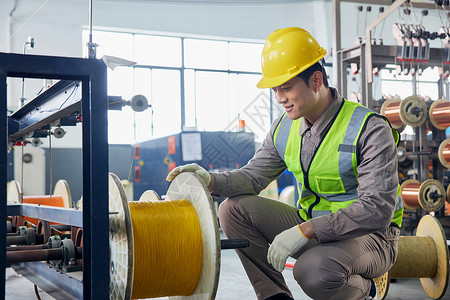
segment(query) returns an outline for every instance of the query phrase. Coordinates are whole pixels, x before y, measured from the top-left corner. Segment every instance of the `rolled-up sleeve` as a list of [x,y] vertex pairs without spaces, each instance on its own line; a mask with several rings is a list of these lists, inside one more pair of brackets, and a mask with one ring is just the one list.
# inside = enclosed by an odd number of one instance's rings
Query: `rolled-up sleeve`
[[263,142],[261,146],[256,152],[253,158],[242,168],[227,172],[217,173],[211,173],[214,177],[215,181],[212,194],[214,196],[229,197],[248,194],[258,194],[274,180],[280,176],[285,170],[287,168],[283,160],[279,155],[273,143],[273,134],[280,119],[279,117],[278,119],[274,121],[269,132]]
[[359,198],[346,208],[331,214],[312,219],[311,223],[320,241],[323,242],[353,238],[378,231],[389,226],[392,220],[395,209],[398,185],[397,164],[397,148],[390,127],[383,119],[376,117],[369,118],[369,120],[365,130],[362,134],[358,145],[360,150],[359,163],[357,169],[357,178],[359,185],[357,190]]

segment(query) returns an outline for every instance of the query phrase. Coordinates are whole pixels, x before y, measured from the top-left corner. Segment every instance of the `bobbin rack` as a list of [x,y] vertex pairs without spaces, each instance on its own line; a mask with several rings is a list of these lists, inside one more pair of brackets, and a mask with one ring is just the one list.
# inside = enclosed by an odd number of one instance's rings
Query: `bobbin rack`
[[[448,235],[450,230],[446,209],[448,201],[448,190],[449,148],[445,133],[450,124],[450,106],[448,100],[448,80],[444,74],[450,63],[447,28],[426,28],[413,24],[401,24],[401,20],[396,20],[392,30],[396,45],[388,45],[373,37],[376,26],[382,27],[387,18],[393,14],[409,14],[413,10],[434,10],[440,13],[446,11],[446,4],[430,1],[408,1],[404,0],[388,1],[366,0],[365,4],[383,5],[379,15],[370,24],[365,27],[359,43],[346,49],[341,49],[341,2],[352,2],[344,0],[333,0],[334,23],[333,46],[335,50],[333,57],[333,72],[335,84],[341,94],[348,98],[349,77],[360,76],[358,90],[361,94],[359,100],[362,104],[387,117],[393,127],[402,134],[398,149],[399,173],[403,203],[406,209],[403,227],[409,229],[409,234],[412,234],[422,216],[430,213],[436,215],[442,223]],[[411,96],[400,99],[379,99],[374,96],[376,90],[374,83],[380,82],[381,69],[389,69],[397,75],[411,73]],[[443,73],[436,85],[438,99],[424,100],[417,89],[419,71],[431,68],[441,68]],[[440,39],[442,47],[430,47],[431,40]],[[446,32],[439,34],[440,29]]]
[[[0,217],[7,221],[7,226],[0,226],[0,270],[10,267],[56,299],[134,299],[167,296],[179,299],[214,299],[217,290],[221,250],[248,247],[248,240],[220,240],[216,214],[208,189],[196,174],[180,174],[170,185],[164,202],[154,191],[144,191],[140,200],[130,204],[120,179],[108,170],[107,113],[118,100],[107,96],[107,76],[106,67],[102,60],[47,56],[0,53],[0,121],[2,125],[0,149],[0,180],[5,188],[1,189]],[[74,208],[68,183],[64,179],[57,182],[51,195],[24,196],[19,183],[13,180],[8,182],[7,154],[39,137],[49,138],[60,133],[60,126],[73,126],[79,123],[82,125],[82,197]],[[53,79],[58,82],[13,113],[8,113],[7,78]],[[177,219],[184,224],[171,232],[167,232],[168,225],[166,213],[169,209],[178,215]],[[170,267],[172,273],[167,273],[166,265],[161,264],[166,252],[176,252],[170,258],[177,267]],[[5,298],[5,284],[0,284],[0,298]],[[154,219],[143,214],[149,208]],[[0,275],[0,282],[5,282],[5,270]],[[148,282],[156,282],[155,286],[148,289]],[[172,280],[154,281],[169,276]],[[167,282],[175,282],[173,286],[167,286]],[[163,235],[172,237],[164,240]]]
[[[372,5],[377,5],[380,13],[365,27],[353,47],[341,48],[344,33],[340,24],[347,11],[341,10],[341,4],[351,0],[332,0],[333,17],[333,75],[334,85],[345,98],[350,99],[349,89],[353,85],[350,80],[356,80],[359,96],[355,97],[360,103],[386,117],[392,125],[401,135],[397,153],[400,188],[401,196],[405,207],[397,261],[390,271],[375,280],[378,288],[380,299],[386,298],[391,278],[419,278],[426,293],[431,299],[439,299],[444,295],[448,284],[448,249],[447,242],[450,235],[450,221],[448,208],[450,201],[449,173],[450,163],[450,148],[446,133],[450,124],[450,108],[447,73],[450,60],[448,26],[440,23],[443,26],[425,27],[408,18],[408,14],[427,16],[429,11],[448,16],[448,1],[415,1],[401,0],[391,1],[375,0],[361,1],[368,12]],[[401,75],[411,75],[411,96],[399,98],[381,97],[381,76],[386,69],[397,79]],[[429,67],[443,70],[436,84],[438,99],[426,100],[418,91],[419,74]],[[380,32],[390,14],[395,16],[392,32],[396,44],[391,45],[384,43]],[[358,12],[364,12],[364,6],[354,5]],[[440,43],[440,47],[430,47],[434,44]],[[380,38],[375,38],[375,32],[379,33]]]

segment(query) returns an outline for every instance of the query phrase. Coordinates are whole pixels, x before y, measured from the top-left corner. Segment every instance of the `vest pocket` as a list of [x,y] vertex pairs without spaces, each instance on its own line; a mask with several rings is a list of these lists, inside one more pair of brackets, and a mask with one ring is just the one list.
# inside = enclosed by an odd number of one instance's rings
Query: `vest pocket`
[[345,192],[345,189],[343,184],[341,178],[337,177],[338,178],[326,177],[315,177],[315,179],[317,187],[319,194],[336,194]]

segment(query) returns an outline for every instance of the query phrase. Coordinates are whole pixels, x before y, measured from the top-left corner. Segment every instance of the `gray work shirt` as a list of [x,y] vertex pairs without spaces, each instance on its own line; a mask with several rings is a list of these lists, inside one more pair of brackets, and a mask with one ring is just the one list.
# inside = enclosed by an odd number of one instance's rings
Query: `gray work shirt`
[[[390,225],[394,212],[398,186],[397,163],[397,151],[394,139],[390,128],[386,121],[377,117],[371,117],[358,143],[360,151],[357,179],[359,183],[358,190],[359,199],[346,208],[330,214],[314,218],[310,221],[320,242],[340,240],[357,237],[384,229]],[[229,197],[248,194],[257,194],[284,172],[287,167],[274,146],[273,137],[275,130],[281,118],[281,116],[273,122],[270,130],[262,144],[248,164],[241,168],[230,172],[212,173],[215,179],[213,196]],[[312,125],[302,117],[299,135],[303,136],[301,155],[302,165],[307,168],[320,142],[324,137],[333,117],[338,111],[343,99],[335,89],[329,88],[334,96],[334,100],[318,120]]]

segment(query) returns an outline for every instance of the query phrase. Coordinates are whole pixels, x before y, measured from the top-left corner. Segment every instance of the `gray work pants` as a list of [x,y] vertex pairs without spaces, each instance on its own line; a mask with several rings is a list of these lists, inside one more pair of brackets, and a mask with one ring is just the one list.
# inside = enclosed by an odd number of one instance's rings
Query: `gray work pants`
[[[354,300],[366,299],[369,293],[371,285],[369,278],[376,278],[389,270],[395,261],[397,255],[398,239],[400,232],[398,228],[391,226],[384,230],[356,238],[339,241],[322,243],[298,256],[293,271],[294,277],[305,293],[313,299],[336,300]],[[250,247],[236,250],[258,298],[264,299],[279,293],[284,293],[292,297],[281,273],[275,270],[267,261],[267,253],[269,245],[277,234],[302,222],[297,209],[281,202],[253,195],[228,198],[219,206],[219,219],[221,227],[228,238],[247,238],[250,242]]]

